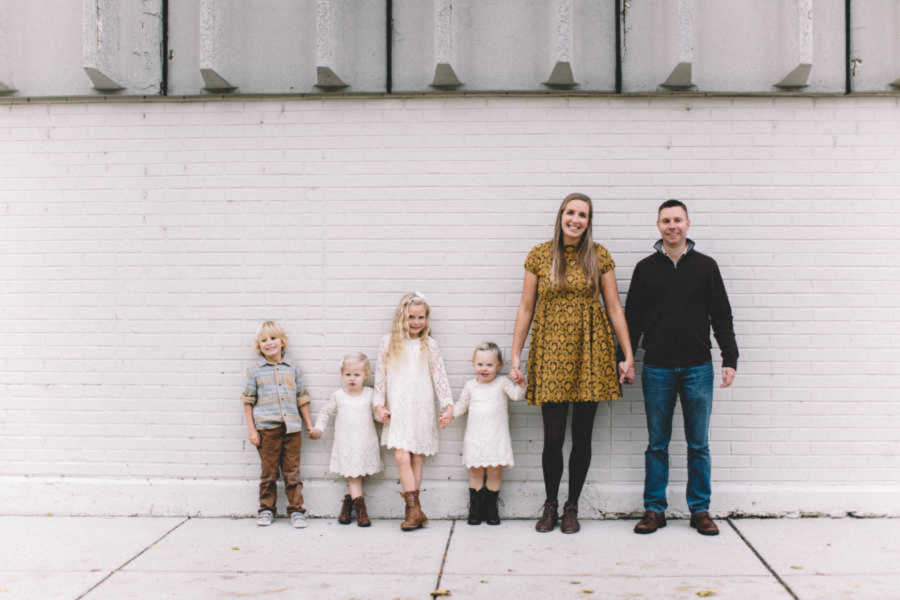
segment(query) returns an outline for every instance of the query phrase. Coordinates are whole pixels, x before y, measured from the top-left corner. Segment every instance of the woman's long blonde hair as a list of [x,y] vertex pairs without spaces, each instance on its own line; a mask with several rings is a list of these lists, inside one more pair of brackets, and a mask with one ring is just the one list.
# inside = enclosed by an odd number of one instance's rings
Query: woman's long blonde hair
[[390,340],[386,356],[386,363],[403,354],[403,343],[409,336],[408,320],[409,316],[409,306],[425,306],[426,323],[425,328],[419,333],[423,356],[427,356],[429,349],[427,341],[431,333],[430,324],[430,307],[425,298],[416,292],[410,292],[402,297],[395,311]]
[[575,247],[575,255],[577,263],[589,280],[593,295],[598,294],[600,289],[600,279],[602,272],[592,238],[592,228],[593,206],[591,200],[586,194],[575,192],[567,195],[561,203],[557,213],[554,233],[551,249],[552,253],[550,274],[553,286],[562,289],[567,288],[566,277],[566,269],[565,248],[562,230],[562,217],[568,203],[574,200],[579,200],[587,203],[589,210],[587,225],[578,243]]

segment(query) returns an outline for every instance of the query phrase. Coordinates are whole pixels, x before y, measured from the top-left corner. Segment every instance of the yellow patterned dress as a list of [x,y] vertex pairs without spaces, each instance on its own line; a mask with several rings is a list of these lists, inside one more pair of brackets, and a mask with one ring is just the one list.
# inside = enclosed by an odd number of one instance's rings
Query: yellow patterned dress
[[[554,288],[551,279],[551,242],[545,242],[532,248],[525,262],[525,269],[538,277],[537,299],[532,324],[530,348],[527,369],[528,375],[527,398],[528,404],[539,405],[544,403],[609,401],[621,397],[621,390],[618,378],[613,334],[604,305],[598,294],[592,294],[588,279],[577,264],[573,246],[566,246],[566,289]],[[603,274],[616,266],[609,253],[602,245],[594,243]]]

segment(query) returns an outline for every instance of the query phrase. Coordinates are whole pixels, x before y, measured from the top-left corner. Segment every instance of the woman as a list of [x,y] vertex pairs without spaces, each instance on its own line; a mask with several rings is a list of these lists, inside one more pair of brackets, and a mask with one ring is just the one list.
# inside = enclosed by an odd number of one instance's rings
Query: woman
[[[533,319],[533,327],[528,369],[527,402],[541,407],[544,430],[542,461],[546,495],[542,516],[535,526],[538,532],[550,532],[559,520],[557,494],[563,470],[562,450],[569,404],[573,410],[568,499],[564,506],[561,527],[563,533],[578,532],[577,507],[590,462],[593,423],[598,403],[621,397],[620,382],[631,382],[634,360],[625,317],[619,298],[612,258],[604,247],[592,241],[591,232],[593,211],[590,197],[574,192],[565,197],[558,210],[553,239],[533,247],[526,261],[522,295],[515,323],[510,376],[517,384],[525,381],[520,366],[520,354]],[[616,367],[615,348],[610,321],[626,359]]]

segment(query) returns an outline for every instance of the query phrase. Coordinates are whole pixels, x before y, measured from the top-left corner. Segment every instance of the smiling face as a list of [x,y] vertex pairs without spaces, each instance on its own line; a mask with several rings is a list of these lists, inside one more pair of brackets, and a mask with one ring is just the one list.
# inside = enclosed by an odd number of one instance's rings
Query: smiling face
[[419,337],[427,325],[427,307],[423,304],[411,304],[408,308],[408,312],[407,325],[409,333],[409,337],[414,338]]
[[588,226],[590,219],[590,207],[588,203],[579,199],[573,199],[568,202],[563,210],[561,217],[561,230],[564,244],[569,245],[577,244],[581,239]]
[[277,362],[281,360],[283,353],[284,346],[281,338],[273,335],[273,333],[263,332],[258,340],[258,345],[261,352],[267,361],[272,362]]
[[687,217],[686,211],[681,206],[673,206],[660,209],[658,217],[657,226],[665,245],[671,248],[678,248],[686,243],[686,235],[690,225],[690,221]]
[[495,379],[501,366],[497,356],[496,352],[488,350],[477,350],[473,359],[473,365],[477,378],[480,383],[487,383]]
[[364,363],[345,363],[341,371],[341,378],[344,391],[351,395],[357,395],[362,391],[365,380],[367,376],[367,370]]

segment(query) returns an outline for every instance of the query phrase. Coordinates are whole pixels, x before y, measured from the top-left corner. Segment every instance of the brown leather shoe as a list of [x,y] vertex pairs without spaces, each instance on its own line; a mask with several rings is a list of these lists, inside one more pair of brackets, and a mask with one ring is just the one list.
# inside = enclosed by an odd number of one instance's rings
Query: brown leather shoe
[[406,503],[405,512],[405,518],[401,525],[401,530],[408,531],[420,528],[427,522],[427,518],[421,509],[419,502],[419,491],[404,492],[403,496]]
[[564,506],[560,529],[562,533],[567,534],[577,533],[580,529],[580,525],[577,518],[577,504],[566,502]]
[[634,526],[634,532],[640,534],[648,534],[666,526],[666,522],[665,513],[646,510],[640,521]]
[[558,521],[558,501],[554,500],[546,500],[543,506],[543,512],[541,517],[537,522],[535,526],[536,531],[541,532],[549,532],[553,530]]
[[343,499],[340,512],[338,518],[338,522],[341,524],[350,524],[352,519],[351,518],[351,512],[352,502],[350,494],[346,494]]
[[710,517],[707,511],[691,513],[690,526],[698,531],[701,535],[714,536],[719,534],[718,528],[714,522]]
[[371,525],[371,522],[368,516],[364,498],[361,496],[352,500],[353,509],[356,513],[357,517],[357,525],[360,527],[367,527]]

